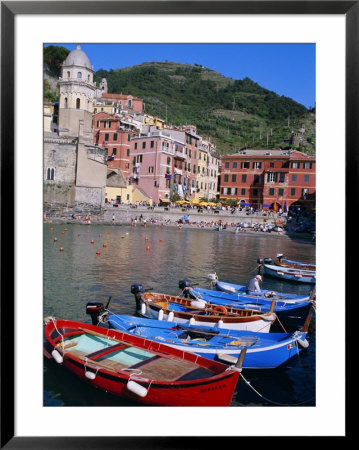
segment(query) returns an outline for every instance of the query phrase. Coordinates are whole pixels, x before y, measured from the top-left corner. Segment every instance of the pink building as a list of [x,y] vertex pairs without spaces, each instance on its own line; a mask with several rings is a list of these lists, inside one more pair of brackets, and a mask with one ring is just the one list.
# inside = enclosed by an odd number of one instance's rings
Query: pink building
[[124,109],[128,109],[133,111],[137,113],[143,113],[143,100],[139,98],[135,97],[131,95],[120,94],[110,93],[102,93],[101,99],[107,102],[113,102],[120,110]]

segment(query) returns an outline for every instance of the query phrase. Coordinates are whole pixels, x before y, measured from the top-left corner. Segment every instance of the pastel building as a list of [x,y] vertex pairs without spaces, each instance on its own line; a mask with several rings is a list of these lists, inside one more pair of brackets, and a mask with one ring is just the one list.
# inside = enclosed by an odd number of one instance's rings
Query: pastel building
[[285,210],[292,206],[301,207],[311,210],[315,207],[316,177],[316,161],[314,157],[295,150],[280,150],[276,149],[266,150],[247,150],[235,154],[222,156],[222,170],[220,183],[221,187],[220,195],[221,199],[229,198],[238,200],[239,204],[248,205],[255,207],[274,208]]

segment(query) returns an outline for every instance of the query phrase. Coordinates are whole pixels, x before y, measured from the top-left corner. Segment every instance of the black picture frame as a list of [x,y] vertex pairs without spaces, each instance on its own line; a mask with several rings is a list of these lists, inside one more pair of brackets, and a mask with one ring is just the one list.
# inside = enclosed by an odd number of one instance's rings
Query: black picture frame
[[[165,14],[296,14],[346,15],[346,148],[345,152],[346,166],[345,191],[346,236],[353,235],[353,223],[347,216],[351,206],[358,204],[358,140],[357,136],[359,97],[359,1],[195,1],[79,1],[75,2],[57,1],[1,1],[1,322],[0,326],[1,366],[1,448],[12,449],[77,449],[154,448],[201,448],[222,445],[224,438],[200,436],[194,437],[179,436],[175,437],[83,437],[26,437],[15,436],[14,347],[5,336],[13,334],[13,325],[15,292],[14,253],[15,248],[14,235],[15,220],[14,215],[14,176],[14,125],[15,121],[14,98],[15,56],[14,52],[15,16],[21,14]],[[349,257],[346,251],[345,263],[349,267]],[[237,431],[242,434],[240,426]],[[345,280],[347,286],[347,274]]]

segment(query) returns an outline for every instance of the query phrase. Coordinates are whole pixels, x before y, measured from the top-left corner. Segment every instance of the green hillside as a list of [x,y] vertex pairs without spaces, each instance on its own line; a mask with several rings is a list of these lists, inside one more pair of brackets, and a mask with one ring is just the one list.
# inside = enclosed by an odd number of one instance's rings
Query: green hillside
[[210,137],[221,153],[234,152],[246,147],[267,148],[289,147],[292,132],[299,133],[301,137],[300,146],[295,146],[308,153],[315,152],[315,111],[308,111],[306,107],[285,96],[281,96],[260,86],[249,78],[241,80],[233,80],[202,66],[167,62],[152,62],[126,68],[107,71],[101,69],[95,73],[95,81],[100,82],[102,77],[107,79],[109,93],[127,93],[142,98],[145,103],[145,112],[162,118],[172,125],[192,124],[197,126],[198,133],[204,137]]

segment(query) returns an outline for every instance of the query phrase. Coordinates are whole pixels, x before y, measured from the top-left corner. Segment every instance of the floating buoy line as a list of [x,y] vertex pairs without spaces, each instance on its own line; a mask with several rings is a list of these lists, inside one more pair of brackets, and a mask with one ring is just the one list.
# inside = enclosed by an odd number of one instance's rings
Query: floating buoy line
[[305,401],[294,404],[285,404],[273,401],[267,398],[261,394],[252,386],[250,381],[246,380],[241,371],[240,374],[240,375],[245,383],[259,396],[270,403],[280,406],[286,406],[290,407],[297,406],[308,403],[308,402],[313,400],[313,398],[309,399]]

